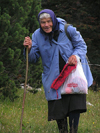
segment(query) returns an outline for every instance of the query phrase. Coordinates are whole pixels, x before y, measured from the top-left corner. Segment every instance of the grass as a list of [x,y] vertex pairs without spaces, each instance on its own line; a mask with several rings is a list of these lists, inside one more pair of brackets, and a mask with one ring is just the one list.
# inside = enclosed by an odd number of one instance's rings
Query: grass
[[[24,111],[23,124],[23,133],[58,133],[58,130],[57,125],[55,121],[48,122],[47,118],[48,116],[47,102],[45,99],[43,88],[42,87],[42,91],[35,94],[33,94],[29,92],[26,95]],[[20,120],[22,108],[23,92],[23,90],[19,90],[18,92],[19,98],[17,99],[13,103],[8,100],[4,101],[5,102],[0,101],[0,133],[19,133],[20,125]],[[89,93],[87,96],[87,101],[93,104],[93,106],[87,105],[87,112],[82,114],[81,115],[79,125],[78,133],[100,133],[100,92],[94,92],[90,90],[89,89]]]

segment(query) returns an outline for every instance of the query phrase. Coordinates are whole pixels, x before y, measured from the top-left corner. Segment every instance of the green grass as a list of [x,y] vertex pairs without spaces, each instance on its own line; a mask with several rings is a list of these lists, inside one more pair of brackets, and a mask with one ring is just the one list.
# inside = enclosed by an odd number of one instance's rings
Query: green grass
[[[48,119],[48,115],[47,102],[45,99],[45,97],[43,89],[42,90],[42,91],[35,94],[33,94],[29,92],[26,95],[24,110],[23,125],[23,133],[58,133],[58,130],[57,125],[55,121],[48,122],[47,117]],[[19,133],[20,127],[20,120],[22,109],[23,91],[24,90],[19,90],[18,92],[19,98],[14,101],[13,103],[8,100],[4,101],[5,102],[0,101],[0,133]],[[100,133],[100,92],[97,92],[97,93],[90,90],[89,89],[89,93],[87,96],[87,101],[93,104],[94,106],[87,105],[87,112],[82,114],[81,115],[79,125],[78,133]]]

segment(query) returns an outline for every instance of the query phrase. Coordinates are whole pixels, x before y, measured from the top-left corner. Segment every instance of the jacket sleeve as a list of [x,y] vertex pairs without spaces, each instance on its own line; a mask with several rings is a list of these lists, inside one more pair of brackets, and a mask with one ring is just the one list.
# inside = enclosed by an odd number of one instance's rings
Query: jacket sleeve
[[[40,54],[37,41],[36,39],[35,32],[32,34],[32,46],[30,51],[28,55],[28,58],[29,62],[34,63],[36,63],[38,59],[40,56]],[[25,55],[25,48],[24,50],[24,57]]]
[[69,27],[68,25],[67,31],[69,35],[71,38],[72,44],[74,48],[73,55],[77,55],[81,57],[86,55],[87,51],[87,47],[86,44],[79,31],[76,30],[76,28],[70,25]]

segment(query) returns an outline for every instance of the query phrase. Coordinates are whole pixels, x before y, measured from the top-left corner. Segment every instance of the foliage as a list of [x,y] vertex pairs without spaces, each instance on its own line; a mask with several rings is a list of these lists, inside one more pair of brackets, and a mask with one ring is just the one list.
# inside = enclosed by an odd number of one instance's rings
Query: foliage
[[[38,27],[36,18],[37,14],[40,10],[41,5],[40,0],[37,1],[33,0],[23,0],[25,1],[19,0],[11,0],[5,1],[1,0],[0,3],[0,87],[2,91],[1,91],[3,95],[2,97],[4,98],[9,97],[9,98],[14,100],[14,99],[16,96],[16,90],[17,92],[16,86],[17,88],[20,84],[20,83],[24,82],[25,72],[25,62],[23,58],[23,41],[25,36],[32,34],[33,31]],[[35,28],[31,28],[32,25]],[[39,74],[40,76],[40,72],[38,72]],[[41,78],[37,79],[40,80],[40,79]],[[33,23],[34,21],[34,25]]]
[[41,74],[43,70],[42,67],[42,63],[40,58],[39,61],[35,64],[34,65],[30,64],[29,65],[30,69],[28,73],[29,77],[28,75],[28,83],[35,88],[37,88],[41,87],[42,83],[41,78],[42,80],[42,75]]
[[2,94],[4,94],[0,97],[3,99],[8,98],[12,101],[15,101],[13,100],[17,97],[16,93],[18,89],[17,89],[15,84],[14,81],[10,80],[9,79],[6,83],[6,85],[4,89],[2,90]]
[[[85,40],[88,47],[88,51],[87,54],[89,58],[91,64],[98,64],[100,65],[100,44],[99,46],[100,40],[100,8],[99,10],[100,5],[100,1],[98,0],[90,0],[92,1],[84,0],[86,1],[80,0],[75,1],[71,0],[70,1],[66,0],[62,0],[56,1],[50,0],[44,1],[46,0],[42,0],[42,6],[43,8],[47,8],[52,9],[55,13],[57,17],[60,17],[64,19],[69,23],[73,24],[81,33],[84,39]],[[99,80],[100,82],[100,66],[95,65],[92,65],[91,68],[94,79],[95,81],[96,79],[100,87],[100,85]]]

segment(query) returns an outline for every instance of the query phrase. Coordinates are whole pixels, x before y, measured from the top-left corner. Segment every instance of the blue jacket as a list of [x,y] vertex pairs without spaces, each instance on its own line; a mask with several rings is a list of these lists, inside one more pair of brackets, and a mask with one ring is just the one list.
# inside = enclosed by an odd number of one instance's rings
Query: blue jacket
[[[68,38],[64,30],[64,23],[59,19],[58,18],[59,24],[59,28],[60,32],[58,37],[58,41],[56,42],[53,38],[52,41],[52,45],[50,45],[50,42],[48,36],[45,35],[40,32],[40,28],[35,31],[32,35],[32,47],[29,54],[29,62],[31,62],[35,63],[41,55],[42,60],[43,70],[42,77],[42,81],[45,93],[46,98],[48,101],[51,100],[56,100],[57,98],[56,90],[52,89],[50,89],[50,87],[53,81],[58,77],[60,73],[59,72],[59,51],[61,55],[65,62],[67,62],[68,58],[72,55],[77,55],[81,58],[81,62],[83,67],[84,72],[88,82],[88,86],[90,86],[92,84],[93,80],[91,72],[86,59],[87,48],[86,44],[83,39],[79,32],[77,31],[75,27],[71,26],[70,25],[67,29],[67,31],[70,35],[72,39],[72,43]],[[62,98],[61,97],[60,87],[58,90],[58,99]]]

